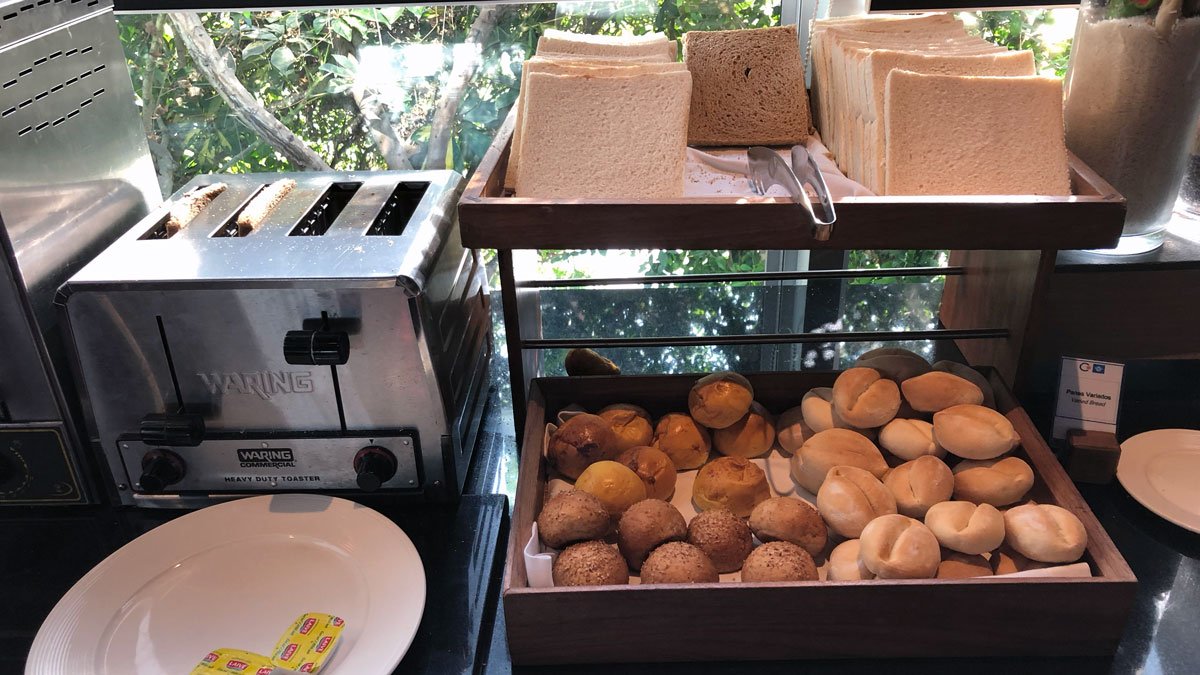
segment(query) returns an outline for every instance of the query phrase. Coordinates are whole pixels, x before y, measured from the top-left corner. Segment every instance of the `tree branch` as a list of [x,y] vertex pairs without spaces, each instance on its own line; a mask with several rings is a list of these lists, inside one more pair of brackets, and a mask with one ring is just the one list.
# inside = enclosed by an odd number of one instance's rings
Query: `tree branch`
[[387,119],[388,111],[376,99],[367,97],[362,87],[354,86],[349,90],[375,144],[383,157],[388,170],[409,170],[414,168],[411,162],[412,148],[400,137],[395,128]]
[[464,43],[478,45],[481,54],[471,53],[455,59],[446,85],[439,93],[439,100],[432,119],[426,156],[422,166],[426,169],[441,169],[445,167],[448,148],[459,106],[467,85],[478,68],[483,45],[498,23],[503,7],[495,5],[483,5],[468,31]]
[[235,72],[226,64],[212,39],[196,14],[184,13],[172,13],[170,17],[179,37],[186,47],[195,64],[239,118],[242,123],[256,133],[301,170],[330,170],[329,165],[300,138],[285,126],[269,111],[251,95],[238,79]]

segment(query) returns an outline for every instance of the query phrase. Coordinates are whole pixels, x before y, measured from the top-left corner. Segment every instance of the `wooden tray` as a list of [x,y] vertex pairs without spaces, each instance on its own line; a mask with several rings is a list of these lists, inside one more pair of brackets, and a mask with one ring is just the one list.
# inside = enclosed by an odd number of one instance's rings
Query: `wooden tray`
[[[503,590],[503,600],[510,653],[515,664],[841,658],[1092,655],[1113,653],[1118,643],[1135,593],[1135,576],[1005,385],[990,373],[999,408],[1011,420],[1023,440],[1017,454],[1029,461],[1038,477],[1029,498],[1066,507],[1082,519],[1090,540],[1084,557],[1097,576],[1090,578],[828,581],[779,584],[746,583],[529,589],[522,552],[542,503],[546,474],[540,451],[545,423],[561,408],[575,402],[591,410],[616,402],[637,403],[656,415],[683,408],[695,375],[539,378],[532,381]],[[776,414],[797,403],[808,388],[831,385],[836,373],[772,373],[750,375],[758,401]]]
[[1117,244],[1125,217],[1125,198],[1074,155],[1070,159],[1073,197],[1024,196],[852,197],[836,201],[837,219],[833,235],[827,242],[813,239],[806,213],[796,204],[733,196],[632,202],[600,199],[552,200],[506,196],[503,187],[513,124],[511,113],[470,181],[458,205],[462,242],[465,247],[506,249],[643,248],[716,249],[991,249],[1024,250],[1107,248]]

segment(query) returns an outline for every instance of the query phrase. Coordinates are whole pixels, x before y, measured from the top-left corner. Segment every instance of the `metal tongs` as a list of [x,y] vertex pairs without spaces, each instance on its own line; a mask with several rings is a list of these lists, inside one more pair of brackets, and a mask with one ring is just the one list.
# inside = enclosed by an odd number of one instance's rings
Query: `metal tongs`
[[[828,241],[837,217],[828,188],[817,165],[803,145],[795,145],[791,151],[791,167],[772,149],[760,146],[749,147],[748,151],[751,185],[757,194],[764,195],[771,186],[778,185],[785,188],[795,203],[802,205],[811,217],[813,238],[818,241]],[[803,185],[811,185],[820,201],[823,218],[818,216]]]

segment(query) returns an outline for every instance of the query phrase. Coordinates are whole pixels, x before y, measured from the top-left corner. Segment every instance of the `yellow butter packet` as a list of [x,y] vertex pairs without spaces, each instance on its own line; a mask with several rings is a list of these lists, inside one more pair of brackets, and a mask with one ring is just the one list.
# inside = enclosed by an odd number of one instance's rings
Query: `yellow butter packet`
[[276,666],[304,673],[317,673],[329,659],[338,645],[344,626],[344,619],[333,615],[317,613],[304,613],[294,622],[277,644],[272,654],[272,661]]
[[235,675],[274,675],[279,671],[269,657],[242,650],[223,648],[210,651],[191,672],[190,675],[216,675],[220,674]]

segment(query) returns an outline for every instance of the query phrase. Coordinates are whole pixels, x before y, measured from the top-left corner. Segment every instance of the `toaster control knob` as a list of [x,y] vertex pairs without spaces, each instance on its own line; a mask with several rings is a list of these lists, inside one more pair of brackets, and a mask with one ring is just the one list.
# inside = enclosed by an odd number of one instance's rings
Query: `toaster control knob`
[[139,435],[143,443],[148,445],[180,447],[195,447],[204,440],[205,426],[203,416],[188,414],[154,414],[145,415],[140,422]]
[[342,365],[347,363],[349,355],[349,340],[348,333],[337,331],[301,330],[287,331],[284,341],[284,356],[287,363],[295,365]]
[[182,458],[175,453],[164,449],[156,449],[146,453],[142,460],[142,473],[139,479],[140,491],[147,493],[159,493],[169,486],[182,480],[186,472],[186,466]]
[[395,456],[386,448],[379,446],[367,446],[360,450],[355,457],[353,467],[357,474],[357,483],[360,489],[367,491],[372,491],[376,490],[395,475],[397,467]]

